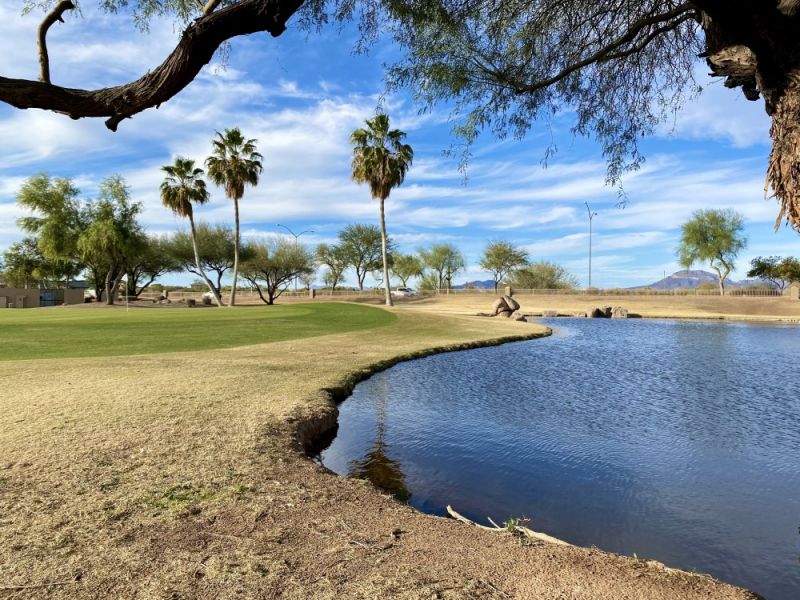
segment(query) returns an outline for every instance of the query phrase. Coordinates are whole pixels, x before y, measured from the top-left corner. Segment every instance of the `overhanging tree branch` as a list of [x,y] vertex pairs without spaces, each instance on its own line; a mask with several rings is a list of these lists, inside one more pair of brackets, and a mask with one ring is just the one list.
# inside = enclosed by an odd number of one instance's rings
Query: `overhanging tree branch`
[[40,73],[39,81],[49,84],[50,80],[49,57],[46,42],[46,38],[49,28],[56,22],[63,22],[63,15],[66,11],[76,9],[75,4],[70,0],[61,0],[44,19],[40,25],[38,31],[37,42],[39,51]]
[[199,18],[185,29],[177,46],[162,64],[136,81],[119,86],[93,90],[67,88],[50,84],[48,76],[39,81],[0,77],[0,100],[20,109],[37,108],[65,114],[74,119],[89,117],[107,117],[105,125],[114,132],[121,121],[149,108],[156,107],[176,95],[192,82],[202,68],[209,63],[218,47],[226,41],[235,37],[264,31],[276,37],[285,32],[287,20],[299,10],[305,0],[242,0],[236,4],[217,10]]
[[[574,73],[593,64],[607,60],[624,57],[639,51],[651,41],[660,35],[678,26],[696,13],[694,3],[686,2],[667,12],[642,18],[631,25],[624,34],[583,59],[572,63],[553,76],[530,84],[517,86],[515,90],[518,93],[530,93],[547,88],[565,79]],[[639,44],[629,51],[615,52],[636,40],[639,35],[650,27],[666,23],[648,36],[643,44]]]

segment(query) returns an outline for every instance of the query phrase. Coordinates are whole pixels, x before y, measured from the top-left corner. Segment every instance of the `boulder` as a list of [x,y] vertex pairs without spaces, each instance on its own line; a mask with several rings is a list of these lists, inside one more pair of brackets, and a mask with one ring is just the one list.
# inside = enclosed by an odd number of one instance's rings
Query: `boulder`
[[510,318],[512,314],[512,311],[508,310],[502,310],[498,312],[497,312],[496,316],[499,317]]
[[613,319],[628,319],[628,309],[618,306],[613,309],[612,316]]
[[516,311],[520,309],[520,304],[510,296],[507,295],[502,298],[505,302],[509,309]]
[[611,306],[607,306],[603,308],[603,312],[604,312],[606,318],[610,318],[612,317],[613,309]]
[[511,316],[511,319],[515,321],[522,322],[527,322],[527,318],[523,315],[519,313],[515,313],[515,314]]
[[600,308],[596,307],[591,310],[590,314],[590,318],[606,318],[606,315],[604,310]]
[[504,298],[498,298],[494,303],[492,309],[492,314],[497,315],[503,311],[511,311],[510,307],[509,307]]

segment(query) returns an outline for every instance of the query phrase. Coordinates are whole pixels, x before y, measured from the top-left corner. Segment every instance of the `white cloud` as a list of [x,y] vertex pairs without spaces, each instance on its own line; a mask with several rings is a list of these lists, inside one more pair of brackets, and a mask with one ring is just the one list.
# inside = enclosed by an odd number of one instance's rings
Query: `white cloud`
[[704,65],[700,65],[695,74],[697,81],[703,86],[703,91],[696,99],[688,100],[673,122],[665,124],[660,130],[660,135],[702,140],[713,139],[726,142],[738,148],[769,144],[770,121],[764,109],[763,100],[749,102],[738,89],[733,90],[725,88],[721,78],[710,78],[707,74],[708,68]]

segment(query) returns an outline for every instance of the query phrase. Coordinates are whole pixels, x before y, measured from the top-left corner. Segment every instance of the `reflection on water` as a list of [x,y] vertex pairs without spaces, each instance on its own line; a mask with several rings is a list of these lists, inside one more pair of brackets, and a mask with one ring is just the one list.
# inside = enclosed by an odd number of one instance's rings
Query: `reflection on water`
[[798,328],[695,322],[656,321],[552,320],[556,335],[548,339],[438,356],[397,366],[358,385],[352,397],[342,404],[338,435],[320,457],[324,464],[340,474],[368,478],[381,488],[427,513],[442,514],[448,502],[472,519],[531,515],[534,527],[574,543],[660,560],[674,566],[706,572],[764,594],[769,600],[800,599],[800,393],[800,373],[796,367],[800,336]]
[[375,439],[371,447],[362,457],[350,461],[347,473],[349,477],[369,480],[378,488],[390,494],[400,501],[407,501],[411,495],[407,487],[400,463],[388,457],[389,448],[385,441],[386,427],[386,395],[379,390],[375,397],[376,431]]

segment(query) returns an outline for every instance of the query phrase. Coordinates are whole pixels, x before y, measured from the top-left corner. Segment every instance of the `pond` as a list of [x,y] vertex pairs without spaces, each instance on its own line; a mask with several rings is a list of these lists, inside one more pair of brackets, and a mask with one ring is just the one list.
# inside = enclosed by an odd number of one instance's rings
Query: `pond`
[[444,354],[398,365],[363,382],[341,406],[337,436],[319,456],[324,465],[342,475],[366,478],[422,511],[442,515],[447,504],[478,522],[528,516],[532,527],[575,544],[661,561],[668,565],[706,573],[760,593],[770,600],[800,599],[800,425],[800,327],[688,321],[562,319],[541,321],[555,329],[553,337],[491,348]]

